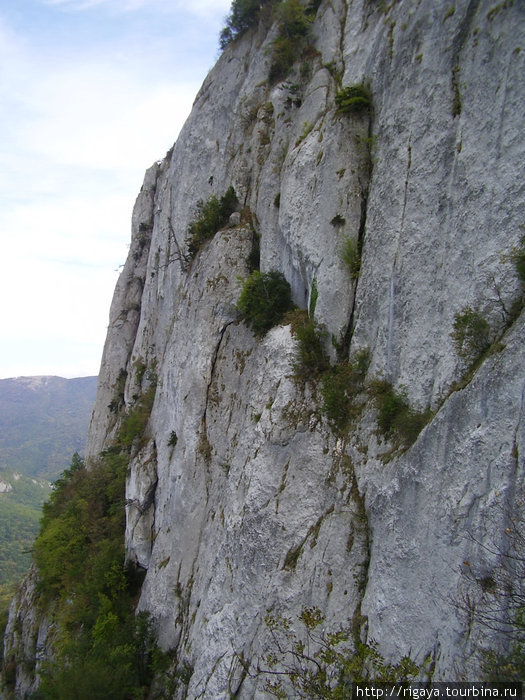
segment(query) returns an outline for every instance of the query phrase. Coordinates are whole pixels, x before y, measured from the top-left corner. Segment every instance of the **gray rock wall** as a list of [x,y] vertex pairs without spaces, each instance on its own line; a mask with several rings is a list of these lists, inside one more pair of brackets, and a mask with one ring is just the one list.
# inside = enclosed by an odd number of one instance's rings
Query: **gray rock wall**
[[[509,311],[523,292],[507,253],[519,243],[525,218],[523,119],[525,6],[519,2],[404,0],[393,2],[322,0],[312,31],[316,46],[283,83],[268,85],[269,48],[275,29],[253,31],[226,49],[199,92],[191,115],[172,151],[148,172],[134,212],[132,247],[115,293],[96,407],[87,446],[94,456],[111,440],[116,417],[108,410],[121,369],[127,372],[125,399],[129,405],[139,388],[138,368],[144,364],[157,373],[158,387],[145,445],[134,456],[127,488],[127,558],[148,569],[139,606],[153,614],[162,648],[177,650],[178,663],[193,668],[187,691],[190,698],[265,697],[261,681],[240,674],[239,656],[254,662],[272,645],[264,617],[268,610],[295,618],[304,605],[318,605],[327,616],[326,629],[360,623],[362,638],[377,640],[381,653],[395,661],[408,652],[420,663],[431,656],[435,680],[464,678],[475,671],[484,631],[461,615],[460,602],[466,567],[471,578],[491,577],[500,563],[490,543],[503,541],[507,520],[523,490],[524,314],[515,319]],[[295,303],[307,309],[314,285],[319,292],[314,316],[335,340],[345,339],[348,355],[370,348],[369,378],[386,378],[419,409],[431,407],[435,414],[410,450],[402,453],[378,435],[375,404],[369,400],[347,436],[335,436],[320,409],[322,401],[314,386],[293,379],[295,341],[288,326],[277,327],[259,340],[241,323],[235,307],[253,236],[247,221],[218,233],[189,266],[184,259],[188,226],[198,200],[223,194],[231,184],[251,214],[261,242],[261,270],[280,269],[291,284]],[[489,319],[494,349],[461,390],[452,390],[466,369],[452,345],[453,318],[468,304]],[[344,85],[368,81],[375,106],[370,116],[339,115],[335,106],[338,74]],[[362,242],[361,274],[353,281],[341,258],[346,236]]]

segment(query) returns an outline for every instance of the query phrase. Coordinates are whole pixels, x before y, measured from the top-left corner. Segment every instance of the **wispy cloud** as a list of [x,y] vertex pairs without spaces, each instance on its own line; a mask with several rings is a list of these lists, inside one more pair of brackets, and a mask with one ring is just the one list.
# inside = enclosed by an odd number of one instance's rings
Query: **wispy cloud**
[[225,14],[231,5],[231,0],[193,0],[190,4],[184,0],[42,0],[46,5],[57,6],[74,10],[88,10],[97,7],[103,7],[115,12],[126,12],[135,11],[147,7],[160,11],[175,13],[186,12],[208,17],[216,13]]
[[25,107],[34,115],[20,127],[19,136],[30,152],[43,155],[57,163],[110,170],[142,166],[162,156],[171,145],[190,109],[196,85],[190,83],[146,82],[118,67],[88,63],[54,71],[32,86],[26,94]]

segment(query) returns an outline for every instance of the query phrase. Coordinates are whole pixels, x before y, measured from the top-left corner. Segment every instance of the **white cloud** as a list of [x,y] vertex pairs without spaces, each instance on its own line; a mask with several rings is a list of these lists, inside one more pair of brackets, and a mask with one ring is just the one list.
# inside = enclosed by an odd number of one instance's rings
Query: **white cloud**
[[[132,207],[146,169],[172,146],[216,49],[206,37],[211,35],[209,13],[222,18],[230,5],[229,0],[197,0],[191,4],[170,0],[55,0],[47,5],[54,22],[63,15],[70,22],[71,12],[56,12],[91,8],[93,17],[103,7],[116,13],[155,7],[158,11],[179,13],[172,22],[174,37],[157,23],[125,25],[126,14],[119,35],[108,33],[103,41],[98,39],[97,25],[90,26],[86,44],[83,23],[75,25],[78,35],[69,36],[70,25],[56,29],[56,36],[68,38],[64,45],[47,38],[45,26],[33,35],[13,31],[0,15],[0,128],[3,138],[0,144],[0,242],[5,263],[0,280],[0,296],[4,301],[0,340],[0,377],[48,373],[70,376],[97,373],[111,300],[119,266],[127,254]],[[180,14],[182,8],[196,15],[208,12],[206,36],[201,30],[202,22],[187,23]]]
[[186,12],[200,16],[208,17],[212,14],[225,14],[229,9],[231,4],[231,0],[193,0],[190,4],[184,0],[42,0],[46,5],[59,6],[76,10],[87,10],[96,7],[103,6],[114,12],[126,12],[133,11],[148,7],[167,12],[174,13]]
[[163,155],[172,145],[191,107],[198,85],[193,76],[178,70],[168,75],[165,64],[159,72],[165,48],[161,41],[146,52],[130,54],[129,47],[119,46],[117,42],[108,46],[98,46],[72,56],[68,55],[57,61],[54,57],[42,57],[28,47],[22,51],[23,42],[17,42],[15,37],[0,34],[0,59],[5,69],[0,84],[3,97],[0,113],[4,135],[8,134],[11,147],[16,146],[19,153],[42,154],[56,162],[112,169],[138,166],[145,167]]
[[[0,229],[5,235],[2,244],[6,263],[0,281],[0,296],[9,302],[3,304],[3,321],[0,327],[0,341],[3,355],[10,342],[25,345],[32,339],[39,338],[38,342],[31,342],[36,356],[40,354],[40,345],[56,343],[62,351],[67,344],[96,343],[98,348],[88,373],[96,373],[96,364],[102,348],[112,292],[116,282],[119,263],[123,263],[127,252],[124,240],[128,238],[129,223],[125,214],[131,204],[123,197],[109,196],[105,199],[100,197],[92,202],[74,197],[54,201],[45,200],[20,207],[0,216]],[[0,372],[6,377],[5,357],[1,357]]]
[[46,76],[27,93],[27,105],[39,105],[39,115],[26,122],[19,132],[20,139],[30,151],[43,155],[58,163],[113,170],[117,168],[142,167],[163,156],[171,146],[188,114],[195,95],[195,84],[148,83],[118,68],[103,65],[87,64],[56,71]]
[[44,4],[52,6],[56,6],[59,5],[71,7],[78,9],[86,9],[97,6],[103,4],[107,4],[107,0],[44,0]]

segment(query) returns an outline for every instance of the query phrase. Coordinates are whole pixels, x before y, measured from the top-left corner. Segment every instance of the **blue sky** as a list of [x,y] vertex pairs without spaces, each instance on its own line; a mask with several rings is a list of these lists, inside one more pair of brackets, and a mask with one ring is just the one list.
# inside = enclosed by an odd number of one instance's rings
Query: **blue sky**
[[231,0],[1,0],[0,15],[0,242],[4,264],[0,278],[0,295],[3,321],[0,325],[0,377],[46,374],[74,377],[98,373],[112,293],[129,244],[131,212],[146,169],[165,154],[175,140],[204,77],[218,57],[218,37]]

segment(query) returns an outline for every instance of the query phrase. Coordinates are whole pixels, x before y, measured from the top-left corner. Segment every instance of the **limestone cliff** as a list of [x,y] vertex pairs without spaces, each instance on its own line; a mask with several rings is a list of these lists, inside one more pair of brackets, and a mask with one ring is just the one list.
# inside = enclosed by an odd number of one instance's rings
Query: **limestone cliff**
[[[146,437],[134,450],[127,485],[127,557],[147,571],[138,608],[152,612],[161,647],[176,650],[179,667],[191,670],[185,691],[189,698],[265,697],[262,680],[242,674],[238,658],[254,661],[271,648],[266,611],[294,618],[304,605],[320,607],[330,630],[346,622],[393,660],[409,653],[420,663],[429,658],[434,680],[464,678],[475,672],[479,644],[495,643],[475,621],[461,614],[461,590],[466,577],[488,581],[500,565],[500,544],[523,491],[525,440],[525,329],[519,301],[524,289],[513,267],[511,250],[520,245],[525,219],[523,114],[525,4],[508,0],[399,0],[387,3],[364,0],[322,0],[311,29],[311,45],[284,81],[271,83],[268,78],[276,26],[262,24],[229,45],[205,81],[175,147],[147,172],[134,212],[130,254],[116,288],[88,443],[92,457],[110,444],[118,421],[110,407],[120,380],[126,407],[149,385],[145,367],[156,374],[157,388]],[[378,432],[377,403],[363,390],[359,412],[344,435],[330,427],[316,383],[293,378],[297,343],[289,325],[280,325],[258,339],[241,321],[236,306],[251,249],[260,236],[260,270],[281,270],[290,284],[296,305],[309,311],[328,333],[327,349],[336,362],[332,338],[347,359],[369,350],[367,384],[382,378],[405,395],[413,410],[428,410],[428,423],[406,451]],[[188,227],[199,200],[222,194],[233,185],[244,211],[189,260],[187,256]],[[489,322],[491,348],[468,374],[451,338],[455,320],[467,306]],[[359,114],[338,112],[336,96],[344,86],[367,84],[374,108]],[[351,275],[342,257],[346,239],[359,242],[360,274]]]

